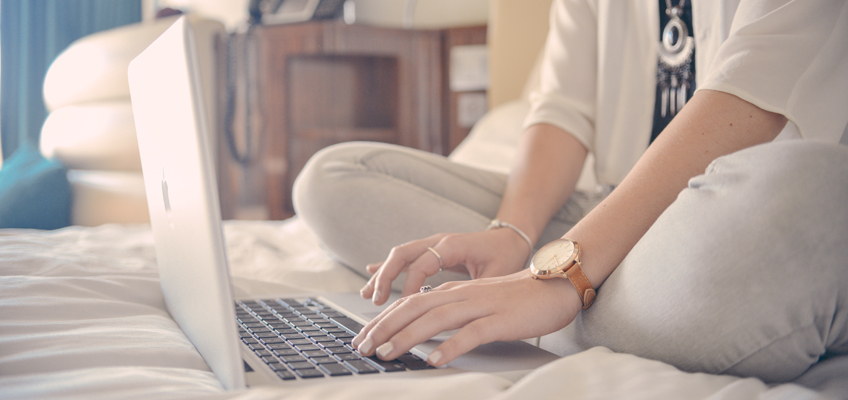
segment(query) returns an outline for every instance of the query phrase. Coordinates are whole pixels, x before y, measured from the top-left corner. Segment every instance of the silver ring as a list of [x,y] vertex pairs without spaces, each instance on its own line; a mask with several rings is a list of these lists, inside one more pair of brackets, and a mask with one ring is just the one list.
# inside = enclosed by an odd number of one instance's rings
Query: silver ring
[[429,285],[425,285],[421,287],[420,288],[419,292],[422,293],[427,293],[431,291],[432,289],[433,288]]
[[440,271],[444,270],[443,262],[441,257],[439,253],[434,249],[432,247],[428,247],[427,250],[431,252],[437,257],[440,267]]

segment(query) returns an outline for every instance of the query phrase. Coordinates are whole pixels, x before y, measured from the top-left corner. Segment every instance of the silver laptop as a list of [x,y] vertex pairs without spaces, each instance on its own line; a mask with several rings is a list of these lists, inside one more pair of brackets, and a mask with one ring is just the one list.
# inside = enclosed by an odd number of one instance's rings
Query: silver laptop
[[129,68],[129,82],[162,289],[168,310],[224,386],[231,390],[259,384],[315,384],[329,380],[360,379],[438,375],[468,371],[497,373],[513,380],[558,357],[524,342],[495,343],[482,346],[442,368],[430,368],[423,360],[441,341],[437,337],[392,362],[362,357],[348,345],[356,332],[382,309],[354,293],[323,295],[313,293],[234,300],[222,229],[212,149],[191,21],[183,16],[132,62]]

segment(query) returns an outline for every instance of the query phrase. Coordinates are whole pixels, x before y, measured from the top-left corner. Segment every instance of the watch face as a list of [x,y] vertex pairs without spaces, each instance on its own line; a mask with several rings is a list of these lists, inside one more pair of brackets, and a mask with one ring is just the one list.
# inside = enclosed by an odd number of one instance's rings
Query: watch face
[[569,261],[574,254],[575,250],[574,243],[570,240],[559,239],[544,246],[536,253],[533,259],[533,265],[535,269],[541,272],[549,272],[554,270],[561,265]]

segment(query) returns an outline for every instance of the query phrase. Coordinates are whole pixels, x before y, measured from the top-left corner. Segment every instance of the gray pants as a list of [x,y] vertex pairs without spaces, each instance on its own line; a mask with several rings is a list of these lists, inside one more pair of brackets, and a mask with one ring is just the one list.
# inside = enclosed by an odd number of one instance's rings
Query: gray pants
[[[543,347],[564,356],[596,345],[666,362],[684,370],[752,376],[771,382],[794,380],[820,359],[848,353],[848,147],[799,140],[762,145],[719,158],[684,190],[601,287],[595,304],[565,329],[542,338]],[[388,145],[352,143],[331,147],[315,155],[296,182],[294,200],[297,213],[316,233],[331,254],[365,276],[364,264],[384,260],[392,246],[440,232],[483,230],[497,211],[507,176],[458,165],[440,156]],[[576,193],[549,224],[538,245],[559,237],[606,195]],[[440,281],[458,277],[438,274]]]

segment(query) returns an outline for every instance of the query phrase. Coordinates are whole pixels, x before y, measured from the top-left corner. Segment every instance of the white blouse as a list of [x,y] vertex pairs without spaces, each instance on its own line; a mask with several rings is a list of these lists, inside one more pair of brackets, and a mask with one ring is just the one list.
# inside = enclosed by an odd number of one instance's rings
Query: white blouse
[[[777,139],[804,138],[838,142],[848,127],[848,2],[840,0],[691,0],[693,9],[693,34],[696,45],[696,88],[723,91],[737,96],[763,109],[785,115],[790,122]],[[656,89],[657,45],[659,34],[659,7],[657,0],[554,0],[542,68],[540,89],[531,95],[532,107],[524,125],[543,123],[555,125],[574,135],[595,157],[595,173],[600,184],[619,184],[646,149],[650,139]]]

